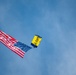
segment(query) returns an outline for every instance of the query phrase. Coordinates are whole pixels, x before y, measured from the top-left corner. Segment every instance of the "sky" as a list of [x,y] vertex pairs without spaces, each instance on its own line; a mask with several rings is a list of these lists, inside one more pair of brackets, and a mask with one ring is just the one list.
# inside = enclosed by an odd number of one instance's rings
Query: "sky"
[[8,34],[12,36],[21,42],[22,42],[30,46],[31,41],[34,35],[37,34],[41,36],[42,38],[41,45],[40,43],[39,47],[34,49],[34,48],[30,50],[25,54],[24,58],[20,58],[17,54],[14,53],[6,47],[1,43],[0,44],[0,75],[76,75],[76,0],[0,0],[0,30],[1,30]]

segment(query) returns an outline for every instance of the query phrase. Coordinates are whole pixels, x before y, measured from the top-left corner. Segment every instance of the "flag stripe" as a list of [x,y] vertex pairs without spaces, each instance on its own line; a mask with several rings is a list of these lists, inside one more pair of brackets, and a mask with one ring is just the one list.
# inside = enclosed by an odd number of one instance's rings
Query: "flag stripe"
[[1,41],[2,43],[11,50],[17,54],[21,57],[22,57],[23,59],[25,52],[19,49],[12,46],[7,46],[5,42],[2,40]]

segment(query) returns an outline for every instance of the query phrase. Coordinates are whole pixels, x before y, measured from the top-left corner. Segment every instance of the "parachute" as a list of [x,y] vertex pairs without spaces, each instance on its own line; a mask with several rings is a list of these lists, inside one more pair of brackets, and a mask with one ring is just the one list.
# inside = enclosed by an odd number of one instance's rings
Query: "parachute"
[[42,37],[38,35],[35,35],[32,40],[31,45],[35,48],[37,48],[39,45],[42,39]]

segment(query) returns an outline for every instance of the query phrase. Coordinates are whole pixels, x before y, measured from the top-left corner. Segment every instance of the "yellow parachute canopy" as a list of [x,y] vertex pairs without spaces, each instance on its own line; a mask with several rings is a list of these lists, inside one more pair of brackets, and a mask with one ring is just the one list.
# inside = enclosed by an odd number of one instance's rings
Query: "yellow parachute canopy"
[[35,35],[32,40],[31,45],[36,48],[37,48],[40,43],[42,39],[43,38],[38,35]]

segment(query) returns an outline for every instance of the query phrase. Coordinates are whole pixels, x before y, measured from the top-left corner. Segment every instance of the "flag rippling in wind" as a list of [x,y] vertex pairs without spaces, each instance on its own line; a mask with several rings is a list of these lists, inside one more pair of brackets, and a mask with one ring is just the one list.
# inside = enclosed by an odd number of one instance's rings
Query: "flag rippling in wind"
[[11,50],[18,55],[23,58],[25,53],[26,52],[32,48],[32,47],[29,46],[23,43],[18,41],[14,38],[0,30],[0,42],[2,43]]

